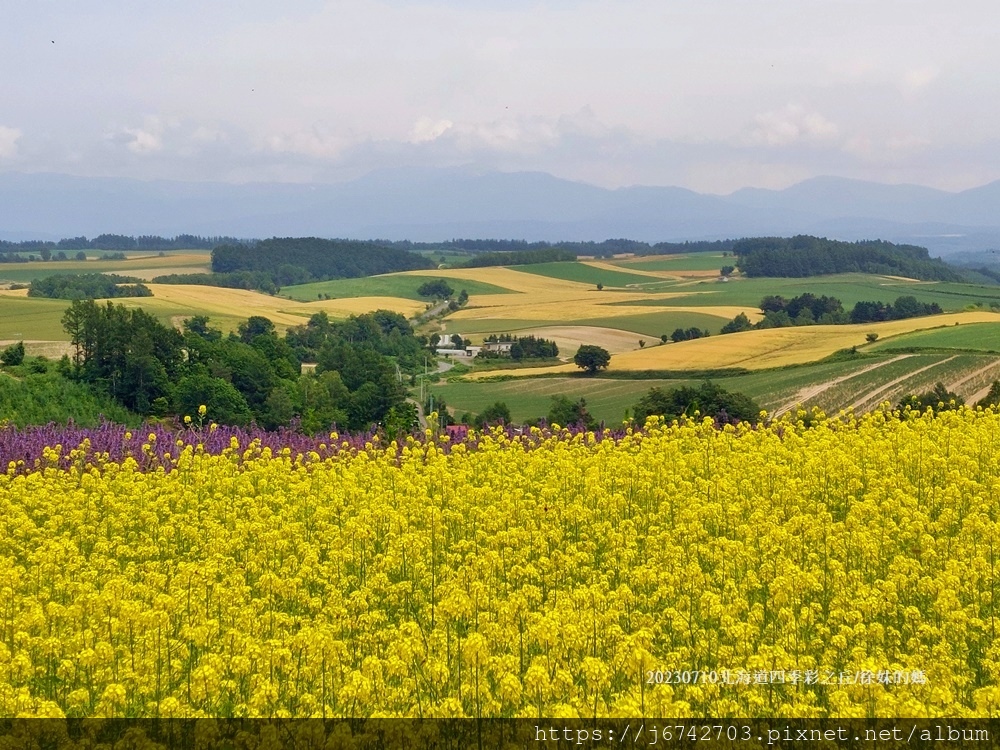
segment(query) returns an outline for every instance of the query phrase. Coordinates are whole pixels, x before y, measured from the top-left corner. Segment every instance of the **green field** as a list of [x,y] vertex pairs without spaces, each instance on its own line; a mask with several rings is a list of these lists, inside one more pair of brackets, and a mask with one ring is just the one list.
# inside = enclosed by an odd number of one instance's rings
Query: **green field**
[[[210,251],[202,250],[178,250],[166,252],[161,257],[158,252],[128,253],[127,260],[98,260],[104,251],[87,251],[91,260],[83,261],[73,260],[61,261],[10,263],[0,263],[0,282],[28,283],[34,279],[47,277],[56,274],[83,273],[113,273],[128,276],[132,271],[155,269],[162,269],[163,274],[178,273],[192,273],[207,272],[210,262]],[[72,257],[76,251],[67,254]]]
[[[299,301],[307,302],[317,300],[320,294],[329,295],[330,298],[349,298],[374,296],[402,298],[423,301],[428,301],[427,297],[422,297],[416,290],[427,281],[432,281],[435,277],[400,274],[387,274],[377,276],[349,279],[341,279],[283,287],[280,295]],[[510,293],[510,290],[487,283],[472,280],[446,279],[458,294],[464,288],[469,295]]]
[[598,268],[577,262],[553,262],[516,266],[512,266],[514,270],[558,279],[596,285],[600,283],[607,287],[625,287],[633,285],[647,286],[651,284],[660,285],[659,281],[653,277],[628,273],[624,271],[617,272]]
[[611,262],[625,270],[633,268],[638,270],[672,272],[717,270],[726,265],[735,265],[736,258],[730,255],[725,257],[718,253],[695,253],[684,255],[656,256],[647,260],[629,259],[615,260]]
[[877,351],[908,348],[955,349],[1000,352],[1000,324],[988,323],[974,323],[961,326],[951,326],[905,334],[886,339],[865,347],[866,350]]
[[714,335],[718,333],[728,320],[718,316],[684,311],[674,312],[665,309],[661,312],[581,320],[577,324],[614,328],[642,333],[657,339],[665,333],[668,337],[675,329],[695,327],[707,331]]
[[[881,355],[716,378],[711,379],[727,390],[749,394],[765,409],[772,412],[784,405],[792,403],[804,388],[827,386],[803,402],[805,407],[817,406],[829,413],[835,413],[896,380],[900,382],[873,396],[867,403],[874,406],[886,399],[895,405],[905,394],[929,391],[940,381],[949,386],[972,374],[982,371],[980,376],[968,380],[960,390],[969,394],[1000,376],[1000,358],[986,355],[935,353],[910,355],[896,361],[897,353]],[[620,421],[652,386],[668,389],[695,382],[686,378],[633,380],[613,378],[561,377],[544,377],[490,382],[457,380],[434,386],[431,392],[442,397],[458,416],[465,411],[475,414],[496,401],[504,401],[511,410],[512,419],[517,421],[544,416],[555,394],[586,398],[588,410],[598,419],[612,424]]]
[[67,340],[67,336],[62,327],[61,318],[71,303],[65,300],[37,299],[4,297],[0,296],[0,340],[20,339],[33,340]]
[[875,301],[892,302],[900,296],[908,295],[927,303],[936,302],[946,311],[960,311],[977,303],[987,308],[992,304],[1000,306],[1000,286],[973,285],[942,282],[909,282],[859,274],[847,274],[804,278],[769,278],[735,279],[725,282],[714,279],[694,282],[669,282],[664,286],[656,287],[654,291],[692,292],[691,296],[671,299],[652,299],[620,304],[666,307],[674,305],[744,305],[757,307],[764,296],[777,295],[789,298],[808,292],[820,296],[825,295],[840,299],[846,309],[850,310],[858,301]]

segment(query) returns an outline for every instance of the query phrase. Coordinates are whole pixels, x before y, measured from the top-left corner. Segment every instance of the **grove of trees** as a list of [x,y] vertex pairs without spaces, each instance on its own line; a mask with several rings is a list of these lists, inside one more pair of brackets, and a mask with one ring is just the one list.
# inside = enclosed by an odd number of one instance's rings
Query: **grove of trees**
[[750,397],[740,393],[730,392],[710,381],[706,381],[698,386],[683,386],[666,392],[660,388],[652,388],[638,401],[633,410],[634,417],[641,425],[648,416],[657,415],[670,420],[684,416],[693,417],[696,413],[703,417],[711,417],[720,423],[744,421],[754,423],[758,421],[761,410],[757,403]]
[[790,238],[766,237],[745,239],[734,242],[731,248],[737,257],[737,267],[747,277],[805,277],[824,274],[853,273],[865,273],[899,275],[923,280],[960,281],[962,275],[939,259],[931,259],[926,248],[909,245],[898,245],[880,240],[845,242],[805,235]]
[[112,274],[89,273],[87,274],[56,274],[33,280],[28,288],[28,296],[72,300],[135,297],[150,297],[152,293],[140,279]]
[[[157,417],[194,415],[203,404],[214,422],[243,425],[253,422],[268,429],[295,424],[306,432],[321,432],[336,425],[343,429],[364,430],[391,419],[396,426],[416,418],[415,411],[405,408],[406,391],[401,377],[423,365],[424,345],[401,315],[383,310],[334,323],[322,312],[280,337],[269,319],[253,315],[228,336],[210,326],[207,317],[198,316],[185,320],[183,333],[166,326],[141,309],[129,309],[111,302],[101,305],[91,300],[74,302],[62,319],[75,351],[72,360],[66,359],[60,367],[68,377],[86,384],[138,414]],[[303,361],[316,362],[314,371],[301,373]]]

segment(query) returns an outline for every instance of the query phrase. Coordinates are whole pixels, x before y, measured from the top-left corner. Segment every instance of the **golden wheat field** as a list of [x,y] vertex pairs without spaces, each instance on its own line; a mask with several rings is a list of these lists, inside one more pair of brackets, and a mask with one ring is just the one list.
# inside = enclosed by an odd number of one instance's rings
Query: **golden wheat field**
[[[948,314],[894,321],[856,325],[814,326],[755,330],[674,343],[621,353],[613,357],[608,369],[621,371],[698,370],[741,367],[752,370],[766,369],[813,362],[852,346],[864,346],[868,333],[877,333],[881,339],[914,331],[971,323],[1000,322],[1000,314],[981,311]],[[504,370],[503,376],[527,376],[548,373],[566,373],[580,370],[571,364],[547,367]],[[472,378],[489,378],[491,373],[483,372],[466,376]]]
[[1000,525],[1000,413],[964,409],[935,416],[874,413],[857,419],[780,421],[760,429],[692,422],[603,435],[562,433],[484,434],[452,445],[445,436],[335,449],[340,437],[302,456],[233,442],[219,455],[208,455],[195,436],[176,445],[135,447],[140,461],[168,447],[159,468],[127,457],[117,463],[55,445],[31,471],[14,464],[0,478],[0,711],[5,716],[411,716],[882,717],[995,715],[1000,708],[997,586]]
[[[385,308],[411,317],[425,310],[425,303],[408,299],[378,296],[298,302],[254,291],[198,285],[146,284],[154,296],[115,299],[113,303],[143,309],[176,327],[186,318],[206,314],[214,326],[227,330],[235,330],[238,324],[253,315],[268,317],[281,332],[288,327],[305,324],[313,314],[322,311],[337,319]],[[27,289],[13,290],[0,290],[0,296],[7,304],[9,315],[0,321],[0,339],[13,338],[13,332],[23,329],[20,320],[40,307],[39,302],[48,303],[44,331],[52,338],[44,343],[53,344],[68,337],[61,329],[60,319],[69,301],[44,301],[27,298]]]

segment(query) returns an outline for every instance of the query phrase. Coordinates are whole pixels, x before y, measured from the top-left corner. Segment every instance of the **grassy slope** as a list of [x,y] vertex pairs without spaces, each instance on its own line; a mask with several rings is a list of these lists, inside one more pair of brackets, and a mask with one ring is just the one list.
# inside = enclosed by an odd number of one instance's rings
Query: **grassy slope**
[[32,340],[69,340],[62,328],[61,318],[71,303],[64,300],[18,298],[0,296],[0,340],[16,339],[20,338]]
[[631,285],[647,285],[658,281],[653,277],[636,274],[631,274],[624,271],[610,271],[577,262],[558,262],[516,266],[512,267],[518,271],[570,281],[595,285],[600,283],[607,287],[625,287]]
[[138,425],[142,419],[109,400],[97,397],[84,385],[72,382],[54,374],[26,374],[25,367],[11,368],[16,377],[6,373],[0,373],[0,418],[20,426],[32,424],[65,423],[71,419],[79,426],[93,426],[98,424],[102,415],[107,419],[121,424]]
[[[809,292],[818,296],[825,295],[839,298],[847,310],[859,301],[874,301],[893,302],[898,296],[911,295],[921,302],[936,302],[946,311],[959,311],[972,304],[981,303],[988,307],[992,303],[1000,304],[1000,286],[985,286],[939,282],[917,283],[860,274],[845,274],[801,279],[780,279],[768,278],[738,279],[722,282],[714,279],[703,281],[674,283],[671,287],[659,287],[657,291],[711,292],[694,295],[674,304],[697,305],[748,305],[757,306],[762,298],[768,295],[778,295],[788,298]],[[671,300],[648,300],[632,304],[663,306]]]
[[977,323],[905,334],[877,342],[865,349],[877,351],[906,348],[946,348],[1000,352],[1000,324],[990,323]]
[[673,272],[717,270],[726,265],[736,265],[734,256],[723,257],[720,253],[694,253],[696,254],[655,256],[643,258],[623,259],[610,261],[624,270],[632,268],[641,270]]

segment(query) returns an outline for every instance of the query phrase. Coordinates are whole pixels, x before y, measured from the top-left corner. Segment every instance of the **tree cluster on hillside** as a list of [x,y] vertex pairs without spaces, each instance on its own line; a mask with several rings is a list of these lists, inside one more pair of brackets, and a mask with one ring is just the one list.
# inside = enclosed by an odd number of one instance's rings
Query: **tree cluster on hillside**
[[[441,243],[412,243],[413,250],[422,250],[430,248],[481,254],[510,254],[525,257],[525,253],[535,253],[553,250],[576,256],[610,257],[621,254],[648,255],[730,251],[735,240],[654,243],[618,238],[598,242],[590,241],[527,242],[522,240],[459,239]],[[517,263],[538,262],[549,262],[544,260],[536,261],[521,260]],[[494,265],[510,265],[506,264],[489,264]]]
[[904,319],[943,313],[942,308],[936,303],[921,303],[912,295],[899,296],[893,303],[858,301],[849,314],[844,310],[841,300],[828,296],[816,296],[809,292],[789,299],[776,295],[770,295],[763,298],[759,306],[764,315],[757,324],[751,324],[749,318],[742,312],[722,328],[722,333],[733,333],[747,330],[819,324],[827,325],[852,324]]
[[547,422],[551,425],[555,424],[564,427],[582,427],[588,430],[592,430],[598,427],[597,421],[586,407],[586,400],[582,397],[575,401],[564,395],[554,395],[547,416]]
[[154,277],[151,283],[162,284],[180,284],[210,286],[250,290],[256,290],[269,294],[276,294],[280,288],[275,282],[273,275],[266,272],[259,272],[241,271],[243,272],[219,273],[172,274]]
[[633,412],[635,418],[641,425],[647,417],[654,415],[661,416],[669,420],[684,416],[693,417],[696,413],[703,417],[711,417],[721,424],[742,421],[755,423],[759,420],[760,408],[752,398],[741,393],[727,391],[711,381],[707,381],[698,386],[684,386],[667,391],[657,387],[649,390],[634,407]]
[[450,298],[454,293],[453,287],[444,279],[438,279],[425,282],[418,287],[417,292],[420,296],[437,298],[443,300]]
[[516,252],[493,252],[477,254],[461,265],[464,267],[478,267],[507,266],[555,262],[576,261],[577,253],[570,250],[555,248],[547,248],[535,250],[524,250]]
[[110,274],[90,273],[88,274],[56,274],[32,281],[28,289],[28,296],[70,300],[136,297],[150,297],[153,293],[137,278]]
[[909,245],[899,245],[879,240],[855,242],[846,242],[804,235],[789,238],[769,237],[743,239],[734,243],[732,248],[737,257],[737,266],[743,274],[749,277],[805,277],[824,274],[863,273],[899,275],[922,280],[962,281],[961,274],[939,259],[931,259],[926,248]]
[[493,426],[510,424],[512,420],[509,408],[505,402],[498,401],[486,407],[470,421],[478,429],[482,430]]
[[[669,338],[674,342],[686,341],[709,336],[711,332],[695,327],[690,327],[686,329],[680,328],[675,329]],[[665,337],[660,338],[665,340]]]
[[248,242],[234,238],[219,236],[209,237],[187,234],[181,234],[171,238],[149,235],[136,236],[113,234],[102,234],[92,239],[82,236],[66,238],[54,242],[34,240],[22,241],[0,241],[0,253],[56,251],[101,250],[149,250],[210,249],[220,244]]
[[899,296],[893,304],[886,304],[879,302],[859,301],[852,310],[850,314],[850,322],[855,323],[875,322],[891,320],[897,320],[936,314],[941,314],[944,310],[936,303],[921,303],[914,296]]
[[277,286],[340,278],[353,278],[393,272],[433,268],[433,264],[423,256],[379,242],[307,237],[303,238],[274,238],[258,242],[252,246],[227,244],[215,247],[212,252],[212,271],[218,273],[229,273],[243,271],[269,273]]
[[[407,321],[395,312],[380,311],[333,324],[323,312],[315,315],[305,324],[279,336],[271,320],[253,315],[228,336],[210,326],[207,316],[196,316],[185,321],[183,334],[162,324],[142,309],[131,310],[111,302],[101,306],[91,300],[74,302],[62,319],[75,350],[73,360],[62,365],[67,374],[142,416],[196,416],[201,405],[206,405],[211,419],[220,423],[243,425],[253,422],[270,429],[296,422],[308,433],[330,429],[335,424],[345,429],[364,430],[377,423],[399,425],[413,415],[404,405],[406,394],[401,373],[414,371],[426,351]],[[315,371],[301,374],[302,361],[316,362]]]

